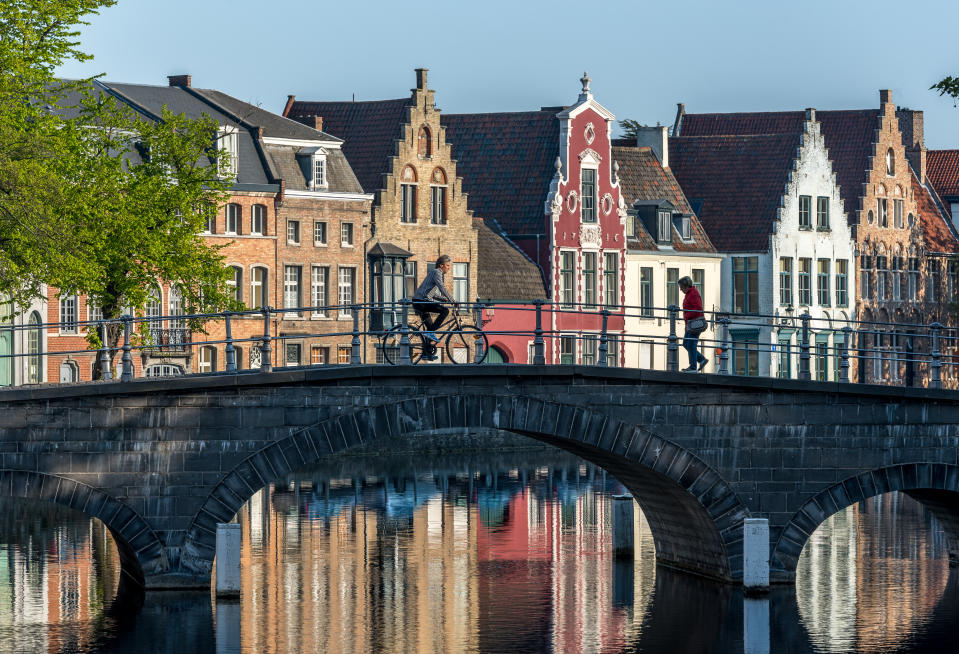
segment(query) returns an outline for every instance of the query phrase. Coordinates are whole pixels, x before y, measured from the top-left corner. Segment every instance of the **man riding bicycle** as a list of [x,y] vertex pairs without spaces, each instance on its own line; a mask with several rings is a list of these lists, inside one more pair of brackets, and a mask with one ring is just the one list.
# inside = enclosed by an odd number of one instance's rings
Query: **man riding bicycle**
[[[425,339],[423,359],[433,361],[437,359],[435,343],[440,340],[435,333],[436,329],[445,321],[449,314],[449,309],[439,302],[444,301],[456,307],[456,302],[447,290],[445,283],[445,274],[451,270],[452,266],[450,257],[444,254],[437,259],[435,266],[416,290],[412,299],[413,308],[424,323],[426,330],[423,334]],[[436,318],[431,319],[431,314],[436,314]]]

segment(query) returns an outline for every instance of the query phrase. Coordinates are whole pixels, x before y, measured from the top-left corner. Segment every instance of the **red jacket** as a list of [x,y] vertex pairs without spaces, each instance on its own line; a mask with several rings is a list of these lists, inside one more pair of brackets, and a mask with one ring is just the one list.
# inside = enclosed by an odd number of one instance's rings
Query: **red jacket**
[[704,317],[702,299],[697,289],[693,286],[685,295],[682,303],[683,315],[684,321],[689,321],[696,318]]

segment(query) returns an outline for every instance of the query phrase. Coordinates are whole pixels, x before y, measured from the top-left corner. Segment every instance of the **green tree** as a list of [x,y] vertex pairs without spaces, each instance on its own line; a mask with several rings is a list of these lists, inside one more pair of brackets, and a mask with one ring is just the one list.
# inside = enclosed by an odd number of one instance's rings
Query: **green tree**
[[621,138],[628,139],[635,141],[638,135],[639,128],[643,126],[638,121],[631,119],[625,119],[618,121],[618,123],[621,130]]
[[955,99],[959,99],[959,77],[948,76],[931,86],[930,89],[939,91],[939,96],[947,95]]
[[[223,202],[232,179],[218,170],[217,159],[226,153],[216,150],[218,124],[208,117],[190,118],[164,110],[159,120],[140,115],[108,96],[97,92],[91,79],[75,81],[56,79],[54,68],[68,60],[84,61],[90,57],[78,49],[77,30],[87,16],[113,4],[115,0],[6,0],[0,7],[0,291],[20,306],[41,295],[43,285],[55,286],[61,294],[86,294],[108,320],[143,309],[155,284],[164,282],[181,289],[186,312],[210,312],[237,307],[226,284],[229,273],[217,248],[209,245],[198,235]],[[115,324],[108,333],[108,345],[115,348],[123,330]],[[92,346],[101,344],[98,333],[88,334]]]

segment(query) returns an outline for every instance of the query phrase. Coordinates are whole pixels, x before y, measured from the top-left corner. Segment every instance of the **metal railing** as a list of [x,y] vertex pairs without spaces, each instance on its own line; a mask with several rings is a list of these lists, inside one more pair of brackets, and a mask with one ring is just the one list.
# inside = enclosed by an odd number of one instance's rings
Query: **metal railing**
[[[338,363],[353,365],[376,362],[376,352],[384,347],[386,334],[398,335],[398,363],[413,364],[420,335],[410,322],[411,302],[405,299],[388,304],[352,304],[345,306],[278,308],[269,307],[241,312],[141,317],[128,316],[102,321],[73,321],[81,334],[95,330],[103,346],[97,350],[44,347],[44,339],[79,338],[57,336],[58,323],[0,325],[0,377],[4,361],[27,359],[30,371],[45,367],[36,362],[51,359],[76,363],[79,357],[96,357],[99,379],[127,381],[134,379],[134,353],[149,357],[199,359],[198,371],[236,373],[242,366],[237,353],[246,346],[259,358],[259,371],[270,372],[274,367],[275,352],[289,343],[336,343]],[[938,323],[923,324],[862,321],[810,315],[744,314],[704,311],[709,327],[697,340],[697,346],[712,354],[714,371],[720,374],[767,375],[804,380],[877,383],[938,388],[959,386],[959,329]],[[513,354],[514,362],[544,365],[551,363],[652,368],[678,372],[685,334],[681,333],[683,315],[680,307],[606,306],[537,301],[497,303],[478,301],[465,307],[482,332],[465,362],[479,363],[487,359],[490,348],[516,349],[518,343],[529,355]],[[372,311],[390,314],[390,330],[367,328]],[[211,352],[222,353],[223,365],[196,355]],[[10,351],[12,342],[26,343],[25,351]],[[122,334],[115,344],[108,343],[110,333]],[[15,379],[13,383],[31,383],[43,379]],[[458,331],[448,329],[437,333],[442,337]],[[26,338],[15,338],[19,332],[27,332]]]

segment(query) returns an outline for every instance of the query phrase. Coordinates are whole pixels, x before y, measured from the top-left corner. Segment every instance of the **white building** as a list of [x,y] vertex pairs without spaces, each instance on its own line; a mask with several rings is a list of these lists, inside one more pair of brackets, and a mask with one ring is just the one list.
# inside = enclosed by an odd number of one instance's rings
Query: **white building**
[[731,369],[735,374],[798,377],[801,315],[810,313],[811,377],[822,380],[837,380],[845,321],[855,318],[855,249],[836,178],[814,110],[808,109],[800,131],[765,135],[761,121],[757,121],[755,134],[699,136],[681,136],[670,139],[673,170],[716,248],[727,255],[722,266],[721,309],[731,314]]

